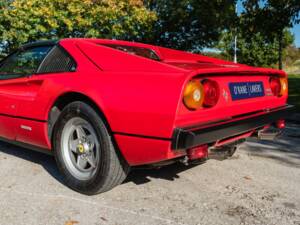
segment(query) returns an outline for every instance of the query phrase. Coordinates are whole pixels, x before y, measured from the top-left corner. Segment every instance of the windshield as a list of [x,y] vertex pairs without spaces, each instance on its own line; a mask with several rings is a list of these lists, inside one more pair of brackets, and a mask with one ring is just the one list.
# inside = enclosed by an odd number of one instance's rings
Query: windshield
[[158,61],[160,61],[160,59],[158,55],[151,49],[144,48],[140,47],[130,46],[123,45],[107,44],[100,44],[109,47],[126,52],[130,54],[137,55],[146,58]]

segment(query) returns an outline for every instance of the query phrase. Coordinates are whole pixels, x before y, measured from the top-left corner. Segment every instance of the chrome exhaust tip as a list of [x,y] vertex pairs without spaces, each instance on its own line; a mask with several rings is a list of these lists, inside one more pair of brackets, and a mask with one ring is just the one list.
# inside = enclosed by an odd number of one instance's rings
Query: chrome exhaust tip
[[274,128],[269,128],[267,129],[258,131],[257,137],[259,138],[257,139],[263,140],[267,140],[272,141],[276,138],[282,133],[282,129]]

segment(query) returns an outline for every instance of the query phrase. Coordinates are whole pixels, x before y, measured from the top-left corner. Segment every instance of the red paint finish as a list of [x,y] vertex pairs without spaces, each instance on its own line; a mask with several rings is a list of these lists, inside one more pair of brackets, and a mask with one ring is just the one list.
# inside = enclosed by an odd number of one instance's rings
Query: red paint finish
[[255,131],[251,131],[249,132],[248,132],[244,134],[242,134],[238,136],[224,140],[219,141],[215,143],[214,147],[220,147],[227,144],[234,142],[241,139],[245,139],[251,136],[254,132]]
[[[256,75],[248,76],[250,75],[226,75],[216,74],[213,78],[208,74],[201,76],[201,75],[196,78],[200,81],[206,77],[209,77],[214,80],[219,84],[220,90],[220,97],[218,103],[214,107],[210,108],[204,108],[200,110],[194,111],[189,111],[183,104],[179,106],[175,122],[176,127],[185,127],[194,126],[200,124],[231,118],[231,117],[253,112],[268,109],[279,107],[285,105],[287,100],[287,96],[278,97],[273,95],[271,90],[268,76]],[[265,88],[266,96],[235,101],[232,100],[230,95],[229,84],[231,82],[248,82],[250,81],[262,81]]]
[[114,135],[115,139],[121,152],[127,161],[131,165],[138,165],[149,164],[167,160],[180,157],[186,155],[186,151],[182,150],[176,151],[171,150],[171,146],[170,141],[153,139],[147,138],[136,137],[123,135]]
[[16,136],[16,120],[13,118],[5,116],[1,116],[0,114],[0,136],[9,140],[14,140]]
[[[150,45],[112,40],[88,39],[64,39],[58,42],[74,59],[78,66],[75,72],[43,74],[44,75],[33,74],[29,77],[25,77],[8,80],[0,80],[0,136],[9,139],[33,145],[51,150],[51,143],[48,133],[48,120],[49,112],[57,99],[64,94],[72,92],[79,93],[93,101],[105,117],[121,152],[130,165],[139,165],[157,162],[180,157],[187,154],[186,150],[172,151],[170,146],[174,129],[200,125],[204,123],[222,120],[257,111],[275,108],[286,104],[287,95],[278,97],[273,95],[270,85],[270,77],[286,77],[284,72],[272,69],[256,68],[198,55]],[[192,79],[201,82],[207,78],[218,85],[220,94],[217,102],[211,107],[204,107],[192,112],[186,108],[182,101],[183,90],[187,82]],[[248,82],[251,81],[262,81],[267,96],[236,101],[232,101],[228,85],[232,82]],[[102,45],[104,44],[124,45],[150,49],[159,56],[160,62],[145,58]]]
[[51,146],[49,140],[47,136],[44,136],[48,134],[47,133],[48,126],[46,122],[30,121],[31,120],[21,119],[17,118],[15,123],[19,125],[16,130],[16,141],[21,142],[28,144],[34,145],[38,147],[44,148],[48,148]]

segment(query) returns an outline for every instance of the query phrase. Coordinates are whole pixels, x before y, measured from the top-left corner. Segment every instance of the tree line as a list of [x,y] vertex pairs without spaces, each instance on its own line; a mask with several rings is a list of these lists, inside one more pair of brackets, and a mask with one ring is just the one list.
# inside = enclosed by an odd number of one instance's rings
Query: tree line
[[6,54],[23,43],[44,39],[58,39],[68,37],[91,37],[139,41],[189,51],[199,52],[208,47],[215,47],[221,50],[222,58],[231,59],[233,54],[233,42],[234,36],[238,36],[238,52],[239,62],[257,66],[269,66],[277,63],[281,69],[284,49],[293,42],[293,37],[288,29],[299,22],[300,0],[242,0],[244,11],[237,16],[235,7],[237,0],[181,0],[177,1],[161,0],[0,0],[0,54]]

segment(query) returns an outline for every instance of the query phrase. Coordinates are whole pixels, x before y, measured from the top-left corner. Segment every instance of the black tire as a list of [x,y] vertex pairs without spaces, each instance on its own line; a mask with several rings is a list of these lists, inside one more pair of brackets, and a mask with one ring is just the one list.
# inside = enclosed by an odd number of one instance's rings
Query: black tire
[[[69,104],[63,109],[54,128],[53,138],[54,154],[59,169],[67,186],[74,190],[87,195],[92,195],[105,192],[122,183],[126,178],[130,168],[121,155],[116,150],[113,143],[112,138],[109,134],[108,130],[103,121],[96,111],[90,106],[83,102],[77,101]],[[74,117],[78,118],[79,117],[89,122],[93,128],[99,141],[100,148],[98,149],[100,157],[99,163],[95,166],[93,176],[87,180],[81,180],[72,175],[65,162],[62,153],[62,133],[66,123]]]
[[234,145],[236,146],[231,146],[228,151],[228,156],[229,158],[233,157],[236,152],[237,148],[238,150],[238,145]]

